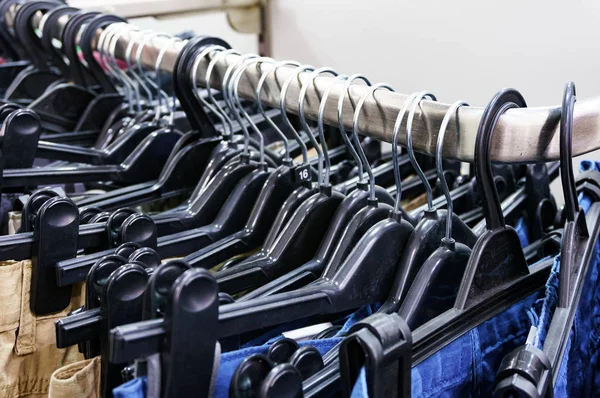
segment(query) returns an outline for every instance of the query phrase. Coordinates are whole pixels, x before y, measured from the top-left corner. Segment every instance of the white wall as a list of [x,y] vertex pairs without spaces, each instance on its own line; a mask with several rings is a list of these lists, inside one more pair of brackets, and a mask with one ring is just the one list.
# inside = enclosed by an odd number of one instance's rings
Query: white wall
[[157,19],[151,17],[130,19],[130,23],[134,24],[143,29],[150,29],[171,34],[176,34],[183,31],[192,30],[198,35],[210,35],[219,37],[224,39],[234,48],[242,52],[247,52],[256,53],[258,50],[258,36],[254,34],[243,34],[235,31],[229,26],[225,13],[218,11],[206,13],[185,15],[181,15]]
[[[425,89],[435,93],[439,101],[450,103],[462,98],[475,106],[485,106],[495,93],[504,87],[513,87],[522,92],[530,107],[560,104],[565,81],[571,80],[576,83],[578,99],[600,95],[600,2],[546,0],[542,1],[504,0],[497,2],[474,0],[453,1],[379,0],[270,0],[270,18],[272,37],[272,54],[275,59],[293,59],[306,64],[335,67],[341,74],[364,73],[374,82],[388,82],[403,94]],[[560,184],[557,180],[551,187],[559,204],[563,202]],[[576,169],[581,158],[600,159],[600,152],[596,151],[582,156],[574,161]]]
[[461,99],[482,107],[499,89],[511,86],[521,91],[530,106],[560,104],[564,84],[568,79],[576,82],[579,98],[600,95],[600,2],[564,1],[549,0],[541,1],[505,0],[498,2],[471,0],[457,1],[377,0],[270,0],[273,56],[277,59],[293,59],[316,66],[331,66],[346,74],[362,72],[375,81],[389,82],[399,91],[405,93],[426,89],[435,93],[440,101],[449,102]]

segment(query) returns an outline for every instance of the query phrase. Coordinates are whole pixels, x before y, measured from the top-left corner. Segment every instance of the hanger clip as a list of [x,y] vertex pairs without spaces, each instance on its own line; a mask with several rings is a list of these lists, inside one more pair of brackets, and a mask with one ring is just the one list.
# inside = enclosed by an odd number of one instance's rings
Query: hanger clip
[[497,382],[494,396],[499,397],[510,396],[511,392],[521,397],[537,398],[546,397],[551,398],[553,394],[552,388],[548,388],[547,394],[543,393],[544,385],[549,386],[542,380],[552,380],[552,370],[550,361],[544,352],[531,344],[526,345],[514,350],[509,354],[504,357],[496,378]]
[[374,398],[410,397],[411,383],[412,343],[412,335],[410,329],[405,321],[395,313],[387,315],[379,313],[371,316],[353,326],[341,344],[340,351],[340,367],[343,396],[349,397],[363,367],[365,368],[369,397]]

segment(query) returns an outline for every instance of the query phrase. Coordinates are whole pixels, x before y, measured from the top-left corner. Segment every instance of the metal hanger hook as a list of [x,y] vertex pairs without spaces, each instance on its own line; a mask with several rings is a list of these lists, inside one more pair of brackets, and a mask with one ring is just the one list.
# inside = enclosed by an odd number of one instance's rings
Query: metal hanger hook
[[402,185],[398,157],[399,153],[398,148],[398,137],[402,122],[409,105],[410,105],[418,93],[414,93],[407,97],[399,112],[393,129],[392,142],[392,157],[394,169],[394,175],[396,186],[396,195],[394,207],[394,214],[401,214],[400,210],[400,206],[402,195]]
[[[177,42],[182,41],[182,39],[175,37],[171,37],[160,50],[155,64],[155,73],[157,81],[158,86],[161,87],[160,68],[163,60],[167,50],[171,47]],[[174,95],[172,101],[170,108],[169,125],[173,125],[174,121],[174,117],[176,109],[176,99]],[[165,92],[167,109],[169,107],[169,99]],[[156,121],[159,117],[158,107],[157,106],[157,110]]]
[[[369,79],[365,76],[361,74],[354,74],[349,77],[346,82],[344,86],[343,92],[340,96],[338,100],[338,122],[340,130],[345,135],[345,127],[343,123],[343,106],[346,95],[349,95],[349,91],[353,81],[359,79],[363,81],[368,86],[372,85]],[[355,149],[361,161],[357,163],[359,179],[359,182],[364,182],[364,172],[365,164],[369,162],[366,157],[358,139],[354,140],[354,136],[353,139],[354,143],[357,147]]]
[[150,77],[145,74],[140,61],[142,57],[142,52],[148,41],[150,41],[156,37],[171,37],[165,33],[155,32],[151,31],[147,33],[144,33],[136,51],[136,64],[139,75],[143,77],[146,81],[148,85],[156,90],[157,94],[157,99],[160,103],[160,88]]
[[[308,70],[314,70],[315,68],[309,65],[303,65],[295,68],[291,76],[286,80],[282,86],[280,93],[280,102],[281,116],[289,130],[294,136],[298,142],[302,152],[303,163],[308,164],[308,151],[306,146],[301,137],[289,120],[286,109],[286,99],[287,91],[293,79],[298,77],[301,72]],[[312,135],[307,133],[310,139]]]
[[[132,36],[126,48],[125,55],[125,60],[128,70],[134,77],[138,83],[142,88],[149,103],[153,102],[153,95],[150,89],[144,80],[143,77],[138,74],[133,66],[131,55],[132,55],[134,45],[136,44],[136,41]],[[153,31],[149,30],[141,30],[136,27],[131,33],[135,32],[141,35],[145,35]]]
[[240,68],[237,69],[234,73],[234,77],[232,77],[232,81],[234,89],[233,91],[233,95],[241,112],[259,138],[260,164],[265,164],[264,155],[265,149],[264,138],[263,134],[243,107],[241,101],[239,94],[239,84],[244,71],[251,65],[267,62],[273,63],[274,59],[267,57],[255,58],[247,59]]
[[[211,60],[208,65],[205,76],[205,86],[207,90],[207,95],[215,107],[220,113],[227,123],[228,129],[228,135],[231,136],[233,135],[233,122],[225,110],[221,107],[219,103],[212,94],[211,86],[210,82],[211,76],[216,64],[220,58],[229,54],[233,54],[240,55],[238,51],[232,49],[222,50],[218,48],[213,47],[215,52],[217,53]],[[224,96],[224,89],[221,90]]]
[[[319,184],[326,186],[329,179],[331,164],[327,149],[327,147],[322,124],[321,125],[321,129],[318,128],[321,149],[316,145],[316,140],[311,140],[316,149],[319,158],[318,169],[318,174],[320,179]],[[299,113],[301,124],[310,136],[312,136],[311,129],[307,122],[305,115],[304,107],[306,94],[311,83],[314,88],[314,80],[320,75],[324,73],[332,74],[335,78],[339,73],[332,68],[324,67],[314,70],[309,76],[309,82],[303,85],[299,94]],[[323,163],[325,163],[325,172],[324,169]]]
[[[132,91],[135,95],[136,104],[139,112],[141,112],[141,99],[139,90],[137,86],[134,81],[130,79],[128,75],[120,68],[117,62],[115,53],[116,51],[116,45],[118,41],[125,31],[121,29],[114,34],[111,38],[109,42],[109,53],[112,64],[117,74],[121,77],[128,87],[130,87]],[[126,27],[127,23],[118,23],[112,25],[120,25]]]
[[262,88],[268,76],[271,72],[275,72],[279,68],[283,66],[294,66],[298,67],[300,64],[295,61],[283,61],[276,63],[273,67],[262,74],[258,82],[255,93],[258,107],[259,111],[267,121],[271,127],[281,138],[283,142],[285,155],[283,161],[291,164],[292,160],[290,156],[289,145],[289,141],[287,137],[281,130],[265,112],[262,103],[261,94]]
[[[194,63],[191,69],[191,77],[193,88],[193,92],[197,99],[208,109],[215,114],[215,115],[221,122],[223,130],[226,130],[227,121],[221,112],[218,110],[203,97],[199,92],[197,81],[197,71],[199,67],[200,63],[209,53],[218,51],[226,49],[221,46],[215,45],[205,49],[195,58]],[[222,132],[223,135],[231,136],[231,129],[226,131]]]
[[[375,91],[379,89],[386,89],[395,93],[395,89],[388,84],[384,83],[377,83],[377,84],[370,86],[366,94],[361,97],[357,103],[353,117],[352,127],[352,131],[353,137],[358,137],[358,125],[360,114],[362,107],[369,96],[374,96]],[[375,191],[375,179],[373,174],[372,169],[368,161],[365,162],[365,167],[369,176],[370,198],[372,201],[376,200]]]
[[[331,83],[326,90],[323,95],[320,104],[317,119],[317,125],[320,136],[324,135],[323,131],[324,127],[324,115],[326,103],[329,95],[332,89],[338,81],[344,80],[349,77],[346,75],[338,75],[333,78]],[[360,162],[358,155],[351,144],[347,136],[343,130],[341,132],[344,141],[349,150],[357,163]],[[326,172],[324,184],[328,186],[330,183],[330,167],[331,167],[329,159],[327,159],[328,165],[326,168]]]
[[411,105],[406,127],[406,136],[408,152],[411,163],[425,187],[427,197],[428,207],[429,210],[434,210],[433,205],[433,195],[431,186],[421,167],[416,160],[412,139],[412,126],[416,109],[419,104],[425,97],[429,97],[431,100],[436,101],[436,97],[432,94],[426,91],[422,91],[415,96]]
[[[160,63],[155,61],[154,70],[155,74],[154,79],[154,85],[157,91],[157,98],[158,104],[156,108],[157,112],[157,117],[154,119],[159,120],[159,113],[162,106],[162,97],[168,102],[168,97],[166,93],[162,89],[160,83],[160,77],[158,72],[160,67]],[[150,40],[153,44],[154,39],[161,37],[168,39],[173,38],[169,34],[163,33],[158,33],[151,36]],[[158,56],[156,60],[158,62]]]
[[469,106],[467,102],[460,100],[452,104],[446,113],[441,123],[438,135],[436,149],[436,167],[438,179],[440,180],[441,187],[447,203],[447,210],[448,214],[446,222],[446,234],[445,238],[446,242],[450,243],[454,242],[452,235],[452,224],[453,202],[451,197],[449,188],[446,181],[443,168],[443,158],[442,158],[444,139],[447,128],[450,121],[453,116],[456,116],[455,120],[457,127],[457,133],[458,131],[458,118],[457,113],[460,107],[465,106]]
[[[356,164],[359,169],[362,167],[360,156],[359,156],[347,135],[343,122],[342,114],[343,103],[346,91],[342,91],[339,98],[338,102],[338,128],[343,140]],[[326,98],[333,87],[335,82],[349,79],[349,76],[345,75],[338,75],[333,79],[332,83],[328,88],[322,98]],[[324,116],[323,112],[320,115],[321,119],[321,123]],[[361,171],[359,174],[359,178],[362,178]],[[324,112],[324,104],[323,106],[323,110]],[[339,106],[341,103],[341,107]]]
[[233,81],[232,77],[237,68],[243,65],[246,60],[253,58],[258,58],[258,55],[254,54],[244,54],[233,64],[228,67],[224,74],[222,86],[224,99],[242,130],[244,135],[244,152],[248,157],[250,154],[249,146],[250,136],[249,131],[240,116],[238,107],[237,106],[233,99],[234,96],[233,91]]
[[97,46],[101,61],[110,75],[123,86],[122,88],[126,95],[130,113],[133,113],[134,100],[131,87],[127,83],[114,69],[110,59],[109,49],[110,39],[113,34],[117,24],[111,24],[104,29],[100,35]]

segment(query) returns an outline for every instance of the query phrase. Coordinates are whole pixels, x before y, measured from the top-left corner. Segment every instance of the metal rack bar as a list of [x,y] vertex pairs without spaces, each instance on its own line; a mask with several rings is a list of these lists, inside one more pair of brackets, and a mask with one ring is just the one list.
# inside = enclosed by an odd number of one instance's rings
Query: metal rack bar
[[[508,110],[500,119],[493,136],[491,148],[492,160],[498,162],[518,162],[529,163],[559,160],[559,132],[560,106]],[[359,124],[359,133],[387,142],[391,142],[395,121],[400,109],[407,98],[407,94],[395,93],[382,89],[366,100],[362,109]],[[469,162],[473,161],[476,134],[483,107],[462,107],[458,112],[458,132],[454,121],[449,124],[445,137],[443,156]],[[579,101],[574,107],[573,155],[580,155],[600,148],[600,98]],[[417,111],[413,125],[413,146],[416,151],[434,155],[438,130],[449,104],[424,100]],[[305,112],[309,119],[316,120],[321,97],[332,81],[331,77],[322,76],[309,83],[307,77],[310,73],[302,73],[291,84],[287,93],[287,112],[298,115],[298,97],[302,82],[310,85],[306,95]],[[145,46],[140,61],[145,67],[154,68],[158,51],[166,45],[170,46],[160,66],[162,70],[171,71],[182,45],[178,42],[174,45],[165,38],[158,37]],[[264,104],[279,108],[279,94],[281,86],[294,72],[293,68],[283,67],[270,75],[261,96]],[[255,87],[262,73],[273,66],[265,63],[259,66],[247,68],[240,82],[239,93],[245,99],[255,99]],[[343,117],[345,128],[351,129],[355,103],[366,93],[366,85],[354,84],[346,95]],[[337,83],[328,97],[324,118],[326,124],[337,126],[337,101],[343,90],[343,83]],[[219,89],[226,68],[239,61],[240,56],[231,54],[221,57],[211,77],[211,87]],[[123,58],[125,49],[130,40],[140,41],[139,35],[132,31],[119,39],[116,52],[117,58]],[[197,76],[199,84],[204,86],[208,57],[200,63]],[[406,142],[405,131],[406,117],[398,141],[403,147]],[[557,98],[560,98],[561,88],[557,87]]]

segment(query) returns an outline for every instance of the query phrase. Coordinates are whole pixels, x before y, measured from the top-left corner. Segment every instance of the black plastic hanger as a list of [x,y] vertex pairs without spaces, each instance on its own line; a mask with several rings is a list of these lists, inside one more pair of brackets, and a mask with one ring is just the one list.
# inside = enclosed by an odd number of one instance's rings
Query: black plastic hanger
[[[454,236],[459,243],[463,243],[470,248],[475,244],[477,237],[465,223],[456,215],[452,211],[452,199],[448,200],[449,210],[439,210],[433,207],[433,196],[431,187],[419,165],[411,154],[414,154],[412,147],[412,123],[416,108],[424,97],[429,96],[435,99],[430,93],[422,92],[411,95],[409,104],[405,104],[398,117],[395,130],[394,142],[397,141],[396,137],[404,115],[410,104],[410,111],[407,122],[406,133],[408,152],[411,157],[411,162],[426,188],[428,207],[424,212],[423,217],[415,227],[415,230],[405,248],[393,286],[392,293],[380,309],[381,312],[396,312],[419,270],[428,257],[439,247],[445,245],[442,241],[446,228],[448,217],[455,232]],[[445,180],[441,184],[447,188]],[[396,201],[400,200],[397,196]]]
[[[9,64],[17,63],[19,60],[26,65],[30,64],[25,51],[18,43],[11,31],[8,25],[6,16],[9,9],[14,6],[15,6],[24,2],[21,0],[5,0],[0,5],[0,33],[2,48],[10,60],[13,60]],[[2,82],[6,82],[3,79]]]
[[[282,169],[278,172],[271,175],[267,181],[244,228],[240,231],[186,257],[186,261],[195,266],[212,267],[221,263],[234,256],[246,253],[257,248],[262,245],[271,230],[275,235],[284,227],[294,212],[310,197],[316,192],[317,188],[310,184],[312,173],[307,164],[306,148],[304,145],[303,154],[303,164],[292,168]],[[281,91],[281,107],[285,110],[285,101],[287,90],[292,79],[291,78],[283,84]],[[283,111],[282,117],[290,130],[297,139],[300,137]],[[298,74],[303,67],[299,67],[295,69]],[[283,64],[277,64],[272,71]],[[318,202],[313,204],[318,206]]]
[[490,159],[490,149],[493,130],[501,114],[508,109],[525,106],[525,101],[517,91],[512,89],[505,89],[495,96],[485,110],[478,129],[475,151],[475,160],[477,180],[481,188],[482,201],[487,223],[487,231],[478,238],[466,268],[453,308],[447,311],[413,331],[413,364],[417,363],[467,331],[543,287],[548,277],[552,261],[547,261],[528,268],[520,244],[519,237],[513,228],[505,225],[493,177]]
[[10,113],[4,120],[0,129],[0,147],[4,156],[4,169],[15,168],[31,168],[35,159],[37,143],[41,133],[41,124],[37,115],[32,111],[25,109],[17,109]]
[[96,181],[112,181],[126,183],[138,183],[156,179],[167,160],[171,151],[181,136],[179,132],[167,130],[155,132],[146,137],[124,161],[118,165],[78,167],[64,167],[54,168],[50,167],[34,169],[14,169],[4,172],[3,183],[5,187],[31,187],[44,185]]
[[[475,168],[487,222],[488,229],[478,239],[472,251],[453,307],[445,312],[412,331],[412,354],[409,349],[398,360],[402,361],[407,354],[412,356],[412,367],[417,365],[432,354],[463,334],[538,290],[544,287],[554,260],[547,260],[528,268],[517,233],[510,227],[505,225],[500,207],[500,201],[495,187],[489,153],[493,130],[501,114],[509,109],[525,105],[525,101],[517,91],[512,89],[505,89],[496,95],[484,111],[478,130],[475,149]],[[307,382],[304,388],[306,397],[318,396],[323,392],[335,387],[339,379],[339,364],[333,361],[324,370]],[[410,381],[410,369],[405,369],[399,380]],[[410,391],[410,386],[399,386],[405,391]],[[408,333],[403,333],[406,343],[410,337]]]
[[[495,396],[513,393],[529,397],[543,397],[551,394],[558,375],[583,287],[590,265],[594,261],[593,254],[600,230],[598,219],[600,205],[595,201],[586,214],[578,205],[576,187],[572,163],[572,135],[574,106],[576,101],[575,83],[568,82],[565,87],[562,104],[560,127],[560,156],[561,178],[565,201],[566,220],[561,247],[559,278],[558,301],[550,322],[542,351],[530,344],[518,348],[504,358],[497,377]],[[523,361],[514,361],[518,357]]]
[[143,294],[148,282],[149,275],[141,265],[135,264],[126,264],[120,266],[110,274],[102,290],[101,304],[99,308],[84,311],[60,320],[56,322],[57,344],[58,348],[65,348],[80,342],[96,338],[100,338],[101,364],[101,374],[100,387],[103,396],[110,396],[113,389],[122,383],[121,372],[126,363],[112,363],[108,360],[110,351],[109,340],[109,332],[116,327],[137,320],[141,320],[143,300]]
[[[294,291],[262,298],[220,306],[218,322],[213,321],[211,327],[206,319],[203,328],[209,336],[222,337],[271,326],[317,314],[337,313],[369,304],[380,302],[387,294],[391,285],[391,277],[395,273],[400,255],[413,229],[407,221],[403,220],[400,211],[393,211],[388,218],[376,224],[363,236],[340,267],[306,287]],[[146,356],[159,350],[158,345],[164,336],[171,332],[166,322],[153,321],[124,326],[112,334],[113,350],[111,360],[122,361]],[[210,348],[210,337],[205,349]]]
[[[216,275],[221,290],[229,293],[233,293],[262,285],[292,270],[308,261],[316,251],[340,203],[340,199],[335,199],[335,193],[328,198],[318,194],[304,202],[292,216],[286,225],[271,242],[266,241],[258,254],[230,268],[224,269]],[[318,129],[323,148],[319,150],[316,141],[312,138],[313,144],[317,150],[320,159],[319,164],[320,173],[319,182],[321,190],[327,189],[332,190],[328,179],[330,164],[324,139],[322,119]],[[305,131],[311,131],[304,116],[303,104],[308,84],[300,90],[299,105],[300,119]],[[309,77],[313,78],[322,73],[337,73],[325,67],[314,71]],[[324,172],[321,158],[326,163]],[[310,202],[319,198],[320,203]],[[309,208],[309,205],[318,207]]]
[[39,39],[35,34],[31,26],[30,21],[34,14],[39,11],[47,11],[59,6],[60,3],[53,1],[33,1],[22,4],[16,13],[14,23],[15,37],[20,43],[25,50],[32,64],[17,75],[5,91],[4,98],[24,103],[26,103],[38,97],[52,84],[62,79],[61,75],[49,62],[50,58],[46,54],[41,45]]
[[[445,180],[442,162],[442,153],[445,131],[452,116],[456,115],[461,106],[468,105],[464,102],[458,101],[449,108],[442,122],[438,135],[436,157],[438,175],[443,192],[447,200],[447,213],[453,216],[445,216],[446,230],[445,235],[438,246],[419,267],[413,281],[401,302],[398,313],[412,331],[427,321],[444,312],[452,307],[469,258],[471,254],[471,250],[468,244],[461,243],[453,238],[452,230],[455,218],[449,190]],[[472,237],[466,242],[472,244],[476,237],[472,232],[468,231]],[[434,246],[427,242],[422,242],[430,251]],[[419,230],[419,226],[426,219],[424,218],[415,229],[415,234]]]
[[[253,298],[266,296],[296,289],[307,285],[318,278],[326,268],[338,267],[328,262],[335,256],[335,264],[339,264],[345,257],[350,249],[359,239],[361,235],[375,223],[386,217],[389,210],[384,205],[391,205],[393,201],[392,197],[381,187],[362,181],[363,176],[361,175],[357,184],[357,188],[348,194],[339,205],[319,246],[318,250],[311,260],[300,266],[288,266],[297,263],[297,259],[286,259],[282,263],[285,267],[285,273],[268,283],[261,282],[262,286],[241,297],[238,301],[245,301]],[[247,263],[254,263],[255,272],[260,270],[264,278],[273,278],[272,273],[267,270],[276,265],[271,251],[262,249],[260,253],[249,258]],[[357,164],[362,164],[362,160],[345,133],[342,118],[343,97],[339,99],[338,106],[338,122],[341,135],[348,149]],[[323,128],[323,110],[332,87],[339,80],[349,80],[346,75],[338,75],[333,80],[330,87],[325,91],[321,99],[320,112],[318,116],[318,128],[321,132]],[[365,168],[372,183],[374,178],[372,169],[366,163]],[[268,262],[259,266],[254,261],[267,256]],[[267,238],[265,246],[270,247],[275,238],[271,241]],[[240,264],[231,270],[235,272],[242,269]],[[356,107],[356,114],[360,112],[360,107]],[[262,275],[254,278],[259,281]],[[355,75],[355,79],[363,76]]]
[[69,62],[70,76],[74,84],[58,84],[47,90],[33,101],[28,107],[36,112],[40,116],[44,130],[55,132],[73,131],[77,121],[90,103],[95,98],[96,93],[90,89],[87,80],[93,80],[87,69],[83,68],[78,57],[75,41],[81,26],[99,14],[95,12],[77,12],[72,15],[67,22],[62,32],[62,37],[59,38],[63,44],[62,49]]

